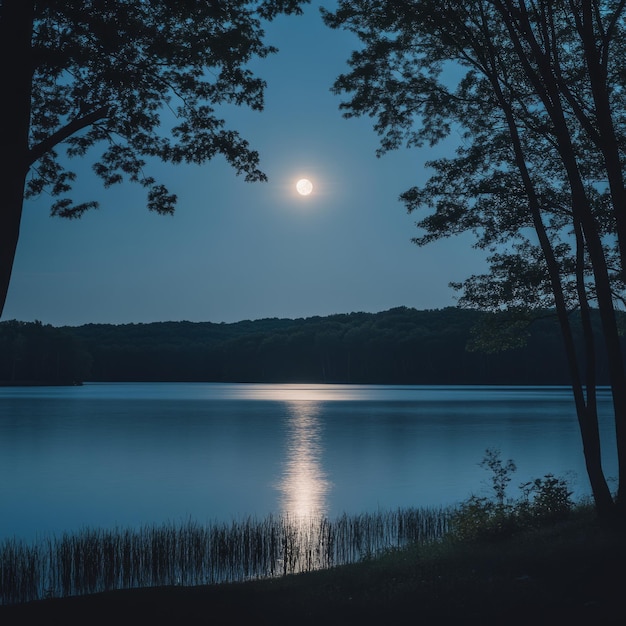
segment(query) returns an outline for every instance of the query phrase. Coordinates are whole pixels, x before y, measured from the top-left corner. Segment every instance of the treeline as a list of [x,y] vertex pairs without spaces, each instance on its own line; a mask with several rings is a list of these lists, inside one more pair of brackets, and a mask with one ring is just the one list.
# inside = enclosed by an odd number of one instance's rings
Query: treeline
[[87,379],[90,374],[92,362],[90,354],[85,350],[80,341],[71,331],[56,328],[37,322],[27,323],[13,320],[0,323],[0,385],[22,385],[37,384],[66,385],[77,384]]
[[[267,319],[226,324],[180,322],[118,325],[90,325],[65,329],[78,339],[92,358],[91,381],[334,382],[406,384],[567,384],[569,380],[556,320],[548,314],[529,325],[526,346],[495,353],[467,350],[473,330],[486,319],[483,313],[455,308],[422,311],[401,307],[375,314],[355,313],[297,319]],[[603,354],[599,356],[599,381],[607,383]]]
[[[475,340],[475,329],[491,319],[485,313],[455,308],[422,311],[402,307],[379,313],[352,313],[302,319],[266,319],[226,324],[179,322],[116,325],[98,324],[59,328],[13,321],[0,323],[0,344],[2,352],[0,379],[8,382],[41,381],[64,384],[81,381],[322,382],[401,384],[568,384],[569,380],[557,324],[550,314],[542,315],[523,331],[527,336],[525,345],[494,353],[467,349]],[[608,383],[604,355],[600,353],[598,361],[599,384]],[[483,337],[483,345],[498,343],[488,331]]]

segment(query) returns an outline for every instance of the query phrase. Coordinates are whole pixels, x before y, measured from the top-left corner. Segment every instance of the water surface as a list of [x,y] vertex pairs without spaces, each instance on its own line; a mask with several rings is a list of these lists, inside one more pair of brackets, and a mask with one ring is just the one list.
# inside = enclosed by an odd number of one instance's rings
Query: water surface
[[[86,526],[122,527],[181,520],[220,521],[283,512],[301,517],[317,512],[331,516],[400,507],[453,504],[472,493],[487,494],[487,473],[478,465],[487,447],[500,448],[503,458],[513,458],[519,467],[511,485],[551,472],[569,478],[578,495],[589,493],[571,392],[561,387],[426,387],[418,386],[131,383],[127,384],[92,384],[67,388],[0,388],[0,536],[34,537],[38,534],[77,530]],[[616,475],[610,396],[606,390],[599,395],[607,475]]]

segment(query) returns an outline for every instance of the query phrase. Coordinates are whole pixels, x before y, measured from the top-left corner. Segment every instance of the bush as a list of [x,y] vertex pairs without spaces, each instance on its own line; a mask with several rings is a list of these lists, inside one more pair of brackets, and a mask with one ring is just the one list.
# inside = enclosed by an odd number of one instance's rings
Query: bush
[[571,512],[573,505],[571,498],[572,493],[564,479],[556,477],[552,474],[547,474],[542,478],[538,478],[532,481],[520,485],[524,499],[518,506],[519,512],[529,518],[529,523],[537,522],[542,523],[546,521],[558,521],[564,519]]
[[480,539],[489,539],[502,538],[511,534],[515,531],[515,517],[512,512],[512,507],[508,504],[499,504],[487,498],[472,495],[453,512],[450,519],[449,526],[452,537],[462,541]]
[[564,519],[571,511],[573,507],[572,494],[565,480],[549,474],[520,485],[522,495],[518,500],[506,499],[506,488],[516,467],[512,459],[503,464],[500,458],[500,452],[495,449],[487,449],[485,456],[480,465],[492,472],[493,499],[472,495],[452,513],[449,524],[450,536],[458,540],[496,539],[509,537],[514,533],[544,524]]

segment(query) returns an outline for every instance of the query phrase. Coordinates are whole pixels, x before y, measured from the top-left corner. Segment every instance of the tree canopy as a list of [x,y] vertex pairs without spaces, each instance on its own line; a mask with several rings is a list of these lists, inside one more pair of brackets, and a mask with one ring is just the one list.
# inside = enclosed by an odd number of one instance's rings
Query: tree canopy
[[265,181],[257,152],[222,118],[229,104],[262,110],[265,82],[249,69],[249,62],[277,51],[264,42],[263,24],[280,14],[297,14],[305,0],[89,0],[77,3],[54,0],[0,0],[0,83],[4,95],[0,103],[0,314],[4,304],[18,237],[23,198],[46,192],[52,196],[51,214],[74,219],[98,204],[96,200],[73,201],[71,188],[77,174],[69,167],[70,158],[88,159],[106,187],[127,180],[146,187],[148,208],[159,213],[173,213],[177,196],[150,174],[150,162],[156,159],[173,163],[201,163],[219,154],[248,181]]
[[[624,298],[624,277],[626,270],[626,196],[623,166],[626,133],[624,56],[626,52],[625,1],[609,0],[555,0],[379,1],[371,2],[343,0],[334,13],[324,13],[330,27],[348,29],[359,37],[363,47],[351,54],[350,71],[336,79],[335,90],[351,97],[340,105],[346,116],[370,115],[381,138],[381,152],[402,146],[431,146],[445,139],[456,144],[455,155],[428,162],[432,174],[424,185],[411,188],[401,195],[409,211],[421,211],[420,234],[414,239],[419,245],[467,231],[474,233],[477,246],[487,251],[491,271],[456,284],[463,305],[494,311],[496,320],[513,319],[519,328],[535,309],[553,308],[557,314],[566,353],[590,479],[598,508],[608,513],[613,506],[602,470],[596,406],[597,344],[600,340],[608,352],[619,456],[626,460],[626,380],[616,307]],[[572,316],[579,318],[585,337],[582,355],[574,346]],[[621,463],[617,504],[625,504],[626,463]],[[507,340],[515,339],[507,325],[489,328],[484,340],[492,343],[496,328],[507,328]],[[598,307],[601,323],[599,331],[591,323],[591,305]]]

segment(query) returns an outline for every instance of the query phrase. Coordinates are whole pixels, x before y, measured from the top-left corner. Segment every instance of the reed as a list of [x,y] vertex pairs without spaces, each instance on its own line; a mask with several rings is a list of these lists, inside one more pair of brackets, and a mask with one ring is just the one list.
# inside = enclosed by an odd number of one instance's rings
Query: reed
[[15,604],[44,598],[89,594],[108,590],[167,585],[198,585],[237,581],[291,574],[350,563],[413,543],[426,543],[440,540],[447,531],[450,510],[442,508],[420,508],[341,516],[333,520],[323,516],[302,518],[272,515],[260,520],[250,517],[228,523],[199,524],[193,521],[146,526],[136,529],[118,529],[108,530],[87,528],[75,534],[52,535],[31,543],[9,538],[0,544],[0,605]]

